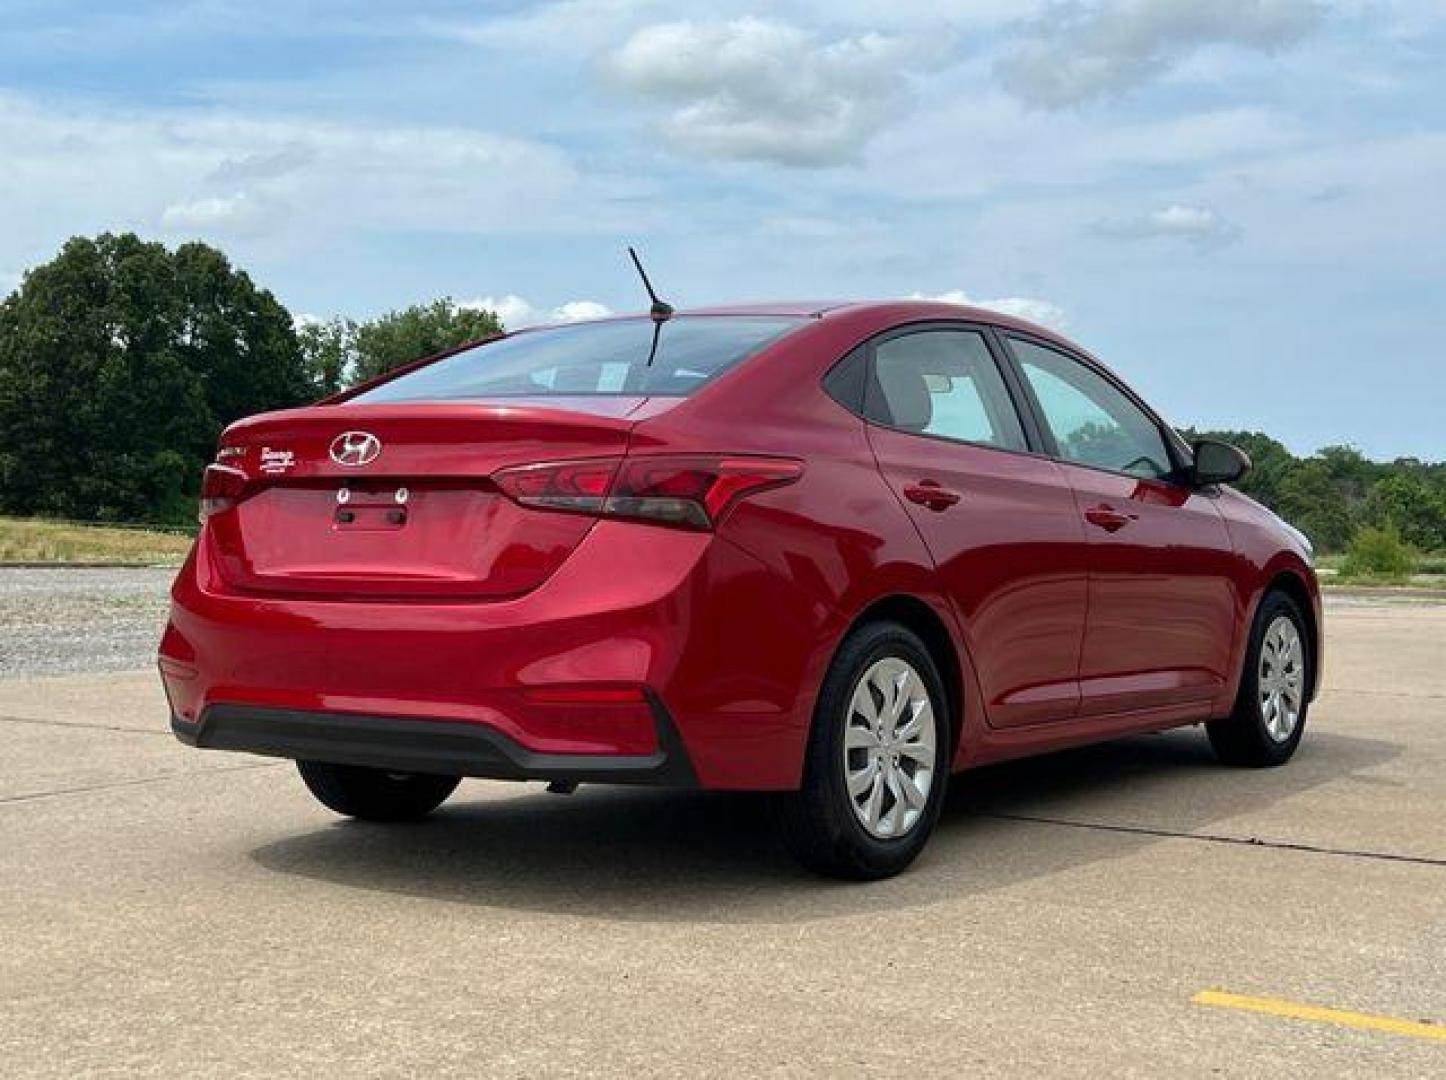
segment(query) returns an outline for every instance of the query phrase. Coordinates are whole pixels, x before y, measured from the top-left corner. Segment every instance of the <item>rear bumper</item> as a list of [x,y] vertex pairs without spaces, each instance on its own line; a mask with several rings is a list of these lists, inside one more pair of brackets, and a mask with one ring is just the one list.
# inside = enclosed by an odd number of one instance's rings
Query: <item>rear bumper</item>
[[212,706],[194,723],[172,715],[171,728],[181,741],[193,746],[301,760],[363,766],[400,772],[515,780],[628,783],[678,787],[696,787],[697,779],[676,728],[658,703],[651,702],[656,725],[656,752],[644,755],[611,755],[540,753],[530,750],[492,728],[478,724],[227,705]]
[[[407,603],[247,595],[226,587],[209,562],[205,532],[173,588],[171,618],[161,643],[159,666],[178,733],[204,746],[425,771],[387,756],[408,738],[420,740],[419,753],[444,755],[428,768],[452,774],[673,783],[679,760],[701,788],[782,791],[798,787],[815,691],[842,623],[789,580],[717,535],[600,521],[557,572],[535,591],[508,601]],[[367,729],[361,745],[321,716]],[[261,722],[285,717],[284,731]]]

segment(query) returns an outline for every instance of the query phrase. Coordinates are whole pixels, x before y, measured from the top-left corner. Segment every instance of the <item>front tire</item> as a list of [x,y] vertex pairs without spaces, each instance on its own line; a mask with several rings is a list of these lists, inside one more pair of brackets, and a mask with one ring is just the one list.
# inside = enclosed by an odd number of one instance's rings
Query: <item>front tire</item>
[[418,774],[396,773],[365,767],[315,762],[298,761],[297,766],[303,781],[314,796],[328,808],[340,814],[362,820],[378,822],[418,821],[440,806],[458,786],[461,778]]
[[1296,603],[1282,592],[1270,592],[1263,599],[1255,617],[1236,704],[1231,717],[1207,723],[1207,735],[1219,759],[1226,764],[1245,767],[1270,767],[1285,764],[1294,754],[1305,732],[1314,657],[1306,623]]
[[951,741],[945,694],[938,670],[923,642],[908,627],[882,621],[855,630],[841,646],[825,678],[813,717],[802,789],[785,798],[781,806],[782,835],[791,852],[804,865],[824,875],[855,880],[873,880],[898,874],[918,856],[937,822],[947,784]]

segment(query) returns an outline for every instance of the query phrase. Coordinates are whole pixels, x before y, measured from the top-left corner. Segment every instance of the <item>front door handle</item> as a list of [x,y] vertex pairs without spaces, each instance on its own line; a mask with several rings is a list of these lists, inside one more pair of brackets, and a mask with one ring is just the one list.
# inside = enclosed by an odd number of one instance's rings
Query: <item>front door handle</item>
[[1120,511],[1107,504],[1102,504],[1088,508],[1083,515],[1089,523],[1111,533],[1115,532],[1138,519],[1138,514]]
[[935,481],[928,479],[906,485],[903,489],[903,494],[909,501],[935,511],[942,511],[958,503],[962,497],[958,493],[944,488]]

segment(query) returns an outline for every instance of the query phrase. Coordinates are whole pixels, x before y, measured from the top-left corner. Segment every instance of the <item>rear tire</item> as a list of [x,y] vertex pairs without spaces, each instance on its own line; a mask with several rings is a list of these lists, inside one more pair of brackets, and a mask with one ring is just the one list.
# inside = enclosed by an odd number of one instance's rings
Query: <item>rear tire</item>
[[1294,754],[1304,734],[1309,704],[1309,688],[1312,684],[1314,656],[1306,622],[1296,603],[1284,593],[1272,591],[1263,598],[1254,620],[1236,704],[1230,717],[1206,723],[1208,737],[1218,758],[1225,764],[1244,767],[1271,767],[1285,764]]
[[898,874],[918,856],[937,823],[947,785],[951,743],[946,698],[938,670],[923,642],[911,630],[895,622],[877,622],[857,629],[843,642],[824,680],[811,727],[802,789],[780,801],[781,831],[788,848],[802,864],[823,875],[854,880],[874,880]]
[[321,803],[337,813],[362,820],[380,822],[414,821],[423,818],[443,803],[460,783],[459,777],[398,773],[357,766],[298,761],[297,766],[305,785]]

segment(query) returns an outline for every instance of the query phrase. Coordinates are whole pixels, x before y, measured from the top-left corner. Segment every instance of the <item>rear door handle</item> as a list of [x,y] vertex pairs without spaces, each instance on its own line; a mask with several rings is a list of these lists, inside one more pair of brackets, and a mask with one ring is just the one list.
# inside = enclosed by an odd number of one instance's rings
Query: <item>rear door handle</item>
[[958,493],[944,488],[932,480],[922,480],[916,483],[907,484],[903,489],[904,497],[914,503],[935,511],[942,511],[958,503],[962,497]]
[[1087,509],[1083,515],[1089,523],[1112,533],[1119,530],[1138,518],[1137,514],[1120,511],[1107,504],[1101,504]]

